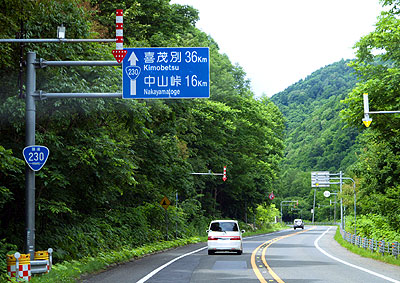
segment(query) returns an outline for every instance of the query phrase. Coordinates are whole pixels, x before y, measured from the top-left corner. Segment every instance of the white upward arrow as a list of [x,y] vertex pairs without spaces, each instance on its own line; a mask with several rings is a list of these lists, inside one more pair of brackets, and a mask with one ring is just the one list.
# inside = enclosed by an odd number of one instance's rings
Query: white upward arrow
[[[133,52],[132,52],[128,60],[129,61],[131,66],[136,66],[136,62],[139,61],[135,53]],[[130,83],[130,94],[132,95],[136,95],[136,80],[131,80]]]

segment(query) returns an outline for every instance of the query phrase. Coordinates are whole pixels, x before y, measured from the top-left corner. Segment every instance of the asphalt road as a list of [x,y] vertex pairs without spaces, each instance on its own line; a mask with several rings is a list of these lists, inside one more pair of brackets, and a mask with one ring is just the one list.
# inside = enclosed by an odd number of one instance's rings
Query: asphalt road
[[336,243],[333,237],[337,227],[310,226],[299,230],[290,229],[266,235],[244,238],[244,254],[223,253],[212,255],[207,255],[206,244],[202,243],[183,247],[152,255],[112,268],[93,276],[79,281],[84,283],[94,282],[98,283],[119,282],[134,282],[145,283],[160,282],[165,283],[210,282],[294,282],[298,283],[307,282],[358,282],[366,283],[393,282],[400,283],[400,267],[386,264],[369,259],[363,258],[349,252]]

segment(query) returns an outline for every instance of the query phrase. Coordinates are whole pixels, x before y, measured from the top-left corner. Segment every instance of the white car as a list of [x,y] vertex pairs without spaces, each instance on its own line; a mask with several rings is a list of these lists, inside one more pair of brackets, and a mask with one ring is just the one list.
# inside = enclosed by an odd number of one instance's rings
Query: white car
[[295,228],[300,228],[304,229],[304,224],[302,220],[300,219],[295,219],[294,221],[294,225],[293,226],[295,231],[297,229]]
[[208,235],[208,254],[211,255],[218,251],[230,251],[235,252],[240,255],[243,251],[242,233],[245,233],[245,230],[240,230],[238,222],[235,220],[212,220],[207,231]]

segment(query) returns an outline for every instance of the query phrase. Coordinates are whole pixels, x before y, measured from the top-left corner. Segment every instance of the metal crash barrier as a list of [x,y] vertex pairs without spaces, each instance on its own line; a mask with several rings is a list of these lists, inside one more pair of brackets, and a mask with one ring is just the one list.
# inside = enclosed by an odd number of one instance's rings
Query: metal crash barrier
[[53,250],[54,249],[50,248],[46,251],[38,251],[34,253],[34,260],[30,260],[30,254],[21,254],[17,252],[13,254],[7,254],[7,272],[11,279],[12,278],[22,279],[26,281],[30,281],[32,274],[36,274],[47,273],[51,270],[52,266],[52,254]]
[[340,230],[343,239],[352,244],[365,249],[369,249],[371,252],[375,252],[379,253],[384,256],[385,255],[393,255],[397,259],[400,254],[400,246],[399,242],[389,242],[384,240],[380,240],[370,239],[366,237],[357,236],[341,229]]
[[31,263],[31,270],[32,274],[44,273],[48,273],[51,269],[52,265],[52,254],[53,250],[54,249],[50,248],[46,251],[38,251],[34,253],[34,259]]

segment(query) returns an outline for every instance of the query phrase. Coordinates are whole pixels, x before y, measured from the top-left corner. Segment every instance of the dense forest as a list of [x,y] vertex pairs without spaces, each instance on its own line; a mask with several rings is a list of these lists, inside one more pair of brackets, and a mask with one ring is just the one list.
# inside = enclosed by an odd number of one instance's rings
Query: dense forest
[[[284,91],[273,96],[271,100],[279,107],[286,119],[285,152],[279,182],[275,185],[279,188],[278,200],[299,199],[299,208],[286,211],[286,219],[301,216],[310,219],[311,215],[313,192],[310,187],[310,171],[329,171],[333,173],[342,172],[356,181],[357,209],[358,214],[357,229],[360,235],[391,240],[400,239],[400,212],[398,204],[400,200],[399,157],[398,134],[400,125],[397,114],[386,114],[372,115],[373,122],[367,130],[362,123],[363,114],[363,93],[369,93],[371,111],[384,110],[399,110],[399,75],[400,71],[399,30],[400,1],[392,0],[381,1],[385,9],[377,20],[375,31],[363,37],[355,44],[356,58],[350,61],[340,61],[316,71],[308,77],[289,87]],[[317,192],[317,203],[322,206],[316,210],[316,221],[332,219],[330,212],[332,208],[328,199],[322,196],[322,189]],[[344,186],[342,194],[337,197],[343,197],[345,206],[350,207],[354,206],[352,184]],[[354,219],[352,209],[347,210],[347,220],[349,232],[354,228]],[[332,186],[329,190],[334,192],[339,189]]]
[[[356,181],[359,234],[399,241],[400,223],[399,133],[400,124],[397,114],[372,115],[372,124],[367,130],[363,125],[363,93],[369,93],[371,110],[399,110],[400,61],[399,0],[381,0],[387,8],[378,19],[375,31],[360,39],[355,46],[357,58],[337,62],[320,69],[271,98],[254,96],[244,70],[219,51],[218,43],[194,26],[199,18],[198,11],[189,6],[173,4],[168,0],[129,0],[122,3],[94,0],[2,0],[0,4],[0,38],[56,38],[57,25],[65,25],[67,38],[115,38],[115,9],[124,9],[124,47],[210,47],[210,99],[162,100],[83,99],[49,99],[36,101],[36,143],[50,148],[49,161],[36,175],[36,250],[53,247],[55,261],[75,259],[103,251],[163,240],[165,232],[165,212],[159,203],[165,195],[173,202],[168,210],[169,220],[176,230],[169,229],[169,237],[182,238],[203,233],[209,220],[216,217],[269,222],[283,200],[300,200],[297,206],[284,208],[283,219],[290,222],[295,216],[310,220],[313,197],[310,181],[310,171],[342,172]],[[38,57],[47,60],[114,60],[111,52],[116,43],[0,43],[0,137],[0,268],[5,269],[4,255],[11,250],[24,251],[25,219],[25,164],[22,154],[25,143],[25,61],[27,51],[36,52]],[[122,92],[121,67],[51,67],[37,70],[37,89],[52,92]],[[317,197],[316,221],[333,221],[332,207],[319,189]],[[223,181],[221,177],[192,175],[193,172],[220,172],[227,166],[227,181]],[[351,185],[345,185],[342,196],[347,207],[353,207]],[[347,209],[348,227],[352,227],[352,210]],[[277,197],[272,201],[267,198],[272,190]]]
[[[104,250],[142,244],[165,239],[165,211],[159,204],[165,195],[173,202],[169,209],[169,221],[176,229],[169,229],[170,237],[186,237],[204,232],[210,219],[217,217],[228,217],[244,220],[259,207],[269,208],[267,197],[278,174],[278,165],[283,156],[284,119],[277,107],[267,98],[256,99],[250,89],[250,83],[241,67],[231,63],[226,55],[219,52],[218,44],[206,34],[197,29],[198,12],[191,7],[171,4],[166,0],[134,0],[118,3],[113,1],[52,0],[36,1],[1,1],[0,38],[55,38],[57,26],[64,24],[67,38],[115,38],[115,9],[124,9],[124,47],[172,47],[177,46],[210,47],[210,99],[175,100],[69,99],[48,99],[36,102],[36,144],[47,146],[51,152],[46,164],[36,175],[36,250],[53,247],[55,261],[77,258]],[[112,52],[116,43],[76,43],[4,44],[0,45],[0,71],[2,79],[0,86],[0,157],[0,256],[3,260],[7,250],[24,250],[25,165],[22,154],[25,142],[25,102],[20,97],[19,82],[22,78],[22,93],[25,87],[24,72],[20,73],[20,53],[26,60],[26,51],[37,52],[37,57],[46,60],[113,60]],[[37,89],[52,92],[122,92],[121,67],[54,67],[37,70]],[[221,172],[227,166],[227,182],[219,176],[197,176],[191,172]]]

